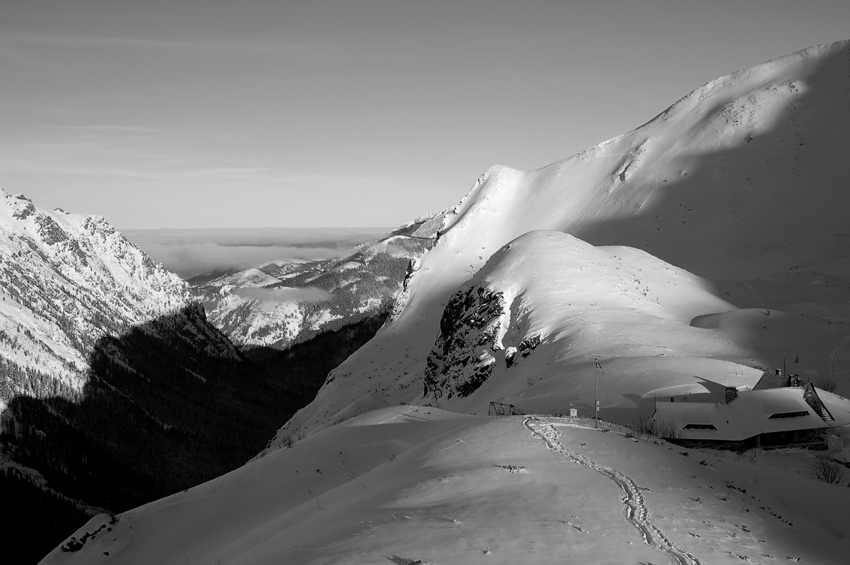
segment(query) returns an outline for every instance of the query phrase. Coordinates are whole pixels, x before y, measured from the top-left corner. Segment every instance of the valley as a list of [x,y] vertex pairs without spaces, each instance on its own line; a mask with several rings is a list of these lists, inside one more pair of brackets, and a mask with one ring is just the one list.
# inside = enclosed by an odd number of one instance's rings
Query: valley
[[279,349],[256,346],[246,355],[211,323],[202,304],[193,300],[190,286],[155,263],[101,218],[42,210],[24,196],[2,193],[0,203],[0,248],[2,292],[0,320],[0,489],[16,510],[14,520],[4,521],[3,532],[19,541],[15,556],[22,563],[35,563],[81,524],[100,512],[115,514],[210,480],[244,464],[265,447],[277,428],[314,397],[329,371],[371,337],[387,316],[386,308],[360,311],[323,332],[313,340]]

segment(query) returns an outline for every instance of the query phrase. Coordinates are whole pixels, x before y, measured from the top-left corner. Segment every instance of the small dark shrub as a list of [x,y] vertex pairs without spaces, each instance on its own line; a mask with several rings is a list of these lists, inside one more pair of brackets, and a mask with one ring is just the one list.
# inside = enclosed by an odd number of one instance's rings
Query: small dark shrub
[[812,464],[812,470],[815,477],[829,484],[839,483],[843,480],[844,474],[843,470],[839,464],[831,460],[828,455],[818,454]]

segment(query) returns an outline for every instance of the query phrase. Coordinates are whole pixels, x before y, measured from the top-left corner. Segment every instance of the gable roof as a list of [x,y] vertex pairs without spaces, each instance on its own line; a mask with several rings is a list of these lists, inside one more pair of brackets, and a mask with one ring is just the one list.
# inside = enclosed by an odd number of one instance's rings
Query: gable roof
[[832,413],[838,414],[833,421],[825,422],[804,399],[804,389],[799,387],[783,387],[770,389],[739,391],[737,398],[728,403],[720,402],[712,403],[704,402],[659,400],[656,404],[655,420],[660,422],[667,421],[674,423],[682,439],[726,441],[742,441],[760,434],[801,430],[813,430],[850,424],[850,401],[842,397],[818,390],[818,394]]

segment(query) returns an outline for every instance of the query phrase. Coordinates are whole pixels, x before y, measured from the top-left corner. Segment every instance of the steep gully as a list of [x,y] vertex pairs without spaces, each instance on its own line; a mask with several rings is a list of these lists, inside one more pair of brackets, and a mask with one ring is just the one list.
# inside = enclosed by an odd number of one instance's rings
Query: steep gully
[[[625,494],[622,501],[625,506],[626,519],[640,531],[645,543],[666,553],[679,565],[703,565],[699,558],[676,546],[660,528],[652,522],[649,516],[650,510],[640,488],[632,478],[618,470],[603,465],[594,460],[579,454],[565,447],[559,440],[561,433],[556,430],[554,424],[547,424],[536,418],[527,417],[523,423],[530,433],[543,441],[548,448],[565,455],[573,461],[590,468],[611,479]],[[559,421],[557,425],[576,425]]]

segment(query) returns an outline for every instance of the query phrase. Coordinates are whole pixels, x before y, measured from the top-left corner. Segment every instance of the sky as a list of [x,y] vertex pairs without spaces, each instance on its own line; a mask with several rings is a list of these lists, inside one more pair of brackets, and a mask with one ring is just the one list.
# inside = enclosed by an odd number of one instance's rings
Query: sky
[[0,0],[0,188],[30,196],[40,207],[103,215],[119,229],[396,226],[455,205],[485,170],[495,163],[522,169],[537,169],[641,125],[695,88],[712,79],[813,45],[849,38],[850,2],[837,1],[725,0],[526,1],[264,1]]

